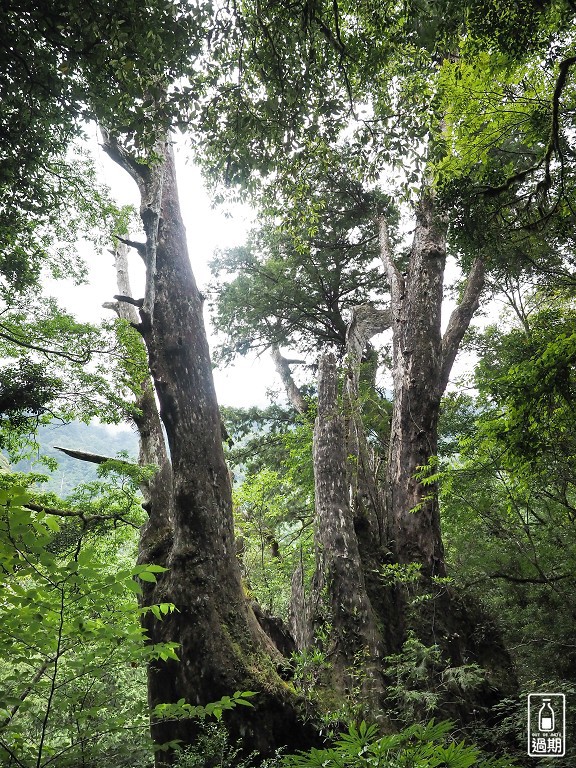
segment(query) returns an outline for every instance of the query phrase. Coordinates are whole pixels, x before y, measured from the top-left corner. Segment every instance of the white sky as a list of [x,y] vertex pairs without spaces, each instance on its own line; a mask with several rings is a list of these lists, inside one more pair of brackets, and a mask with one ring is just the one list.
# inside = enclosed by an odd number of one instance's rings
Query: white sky
[[[187,232],[189,251],[193,269],[200,291],[204,291],[211,277],[208,264],[217,249],[242,245],[251,223],[252,213],[247,206],[234,206],[231,216],[226,216],[223,210],[214,208],[206,191],[199,170],[186,161],[185,152],[177,148],[177,167],[180,203]],[[223,370],[214,370],[218,400],[221,405],[243,406],[266,405],[266,390],[281,388],[272,363],[267,355],[257,358],[252,355]],[[89,252],[85,256],[89,271],[89,281],[87,285],[67,287],[65,295],[58,288],[58,301],[81,321],[94,322],[111,316],[110,311],[102,308],[103,303],[110,300],[117,291],[113,257],[106,252],[102,257],[91,257]],[[96,160],[103,182],[109,186],[116,201],[121,205],[132,204],[138,209],[139,197],[136,185],[126,172],[116,166],[96,144]],[[143,295],[144,274],[140,257],[131,250],[129,257],[132,290],[135,297]],[[207,308],[204,314],[210,338],[211,332]],[[134,239],[142,239],[143,235],[135,233]],[[211,347],[216,342],[211,338]]]
[[[177,146],[176,151],[180,203],[187,232],[189,251],[193,270],[200,290],[205,292],[211,276],[208,264],[216,250],[243,244],[254,213],[246,206],[228,207],[228,217],[222,209],[212,207],[211,201],[202,181],[200,171],[187,161],[185,152]],[[268,402],[267,393],[270,389],[280,392],[281,400],[286,398],[269,356],[265,353],[259,359],[254,355],[239,359],[236,364],[225,369],[215,369],[214,374],[218,400],[221,405],[241,406],[264,405]],[[81,321],[92,322],[111,317],[110,311],[102,308],[103,303],[111,300],[116,291],[116,279],[112,256],[106,252],[102,257],[91,256],[89,252],[85,255],[89,270],[89,281],[87,285],[77,286],[70,285],[63,293],[61,284],[54,288],[60,302]],[[138,210],[139,198],[137,187],[127,173],[117,167],[99,147],[94,128],[94,140],[96,160],[103,182],[109,186],[115,199],[121,204],[132,204]],[[138,255],[131,250],[129,257],[133,295],[143,296],[143,266]],[[472,366],[468,355],[460,355],[452,375],[453,381]],[[448,299],[443,309],[443,325],[445,325],[454,304]],[[207,308],[205,316],[211,347],[215,347],[215,339],[210,327]],[[381,384],[386,387],[388,383],[385,374]],[[134,232],[135,240],[144,236]],[[449,266],[447,270],[448,280],[452,271]]]

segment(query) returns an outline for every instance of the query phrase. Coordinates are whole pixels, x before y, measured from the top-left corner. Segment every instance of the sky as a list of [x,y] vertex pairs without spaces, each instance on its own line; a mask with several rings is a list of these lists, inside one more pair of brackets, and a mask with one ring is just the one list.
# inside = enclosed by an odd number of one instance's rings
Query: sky
[[[226,215],[224,210],[213,207],[199,170],[187,161],[185,149],[176,145],[177,168],[180,202],[187,233],[189,251],[193,269],[200,291],[204,292],[211,279],[209,263],[216,250],[242,245],[253,220],[253,213],[248,206],[227,206],[232,215]],[[265,354],[259,358],[253,355],[239,360],[235,365],[214,372],[218,400],[221,405],[244,407],[267,404],[267,389],[279,390],[280,386],[271,359]],[[67,286],[64,293],[58,288],[58,300],[81,321],[92,322],[111,317],[110,310],[102,309],[102,304],[111,300],[117,289],[112,255],[105,252],[103,258],[87,251],[84,255],[88,266],[88,284],[80,286]],[[93,137],[94,154],[101,179],[110,189],[115,200],[121,205],[132,204],[138,209],[139,197],[136,185],[126,172],[116,166],[99,146],[95,128]],[[132,291],[135,297],[143,296],[144,272],[140,257],[133,251],[129,252],[129,263]],[[211,348],[215,347],[216,339],[210,326],[207,308],[205,315]],[[134,232],[133,239],[142,239],[143,235]]]
[[[180,203],[187,232],[189,251],[193,270],[200,290],[205,293],[211,278],[209,263],[217,249],[223,249],[243,244],[247,233],[254,220],[254,212],[247,206],[227,206],[228,216],[222,208],[213,207],[210,197],[204,186],[200,171],[187,158],[185,148],[176,144],[176,155]],[[233,365],[213,371],[219,405],[242,407],[267,404],[270,389],[279,394],[281,400],[286,399],[281,384],[268,353],[257,357],[253,355],[241,358]],[[105,252],[101,257],[88,251],[84,254],[89,270],[88,284],[80,286],[56,287],[55,291],[60,302],[81,321],[96,322],[110,317],[110,310],[103,309],[102,304],[111,301],[116,291],[116,279],[112,255]],[[136,185],[126,172],[116,166],[101,149],[95,128],[92,145],[101,180],[110,188],[113,196],[120,205],[131,204],[138,208],[139,197]],[[132,292],[135,297],[144,296],[144,272],[140,257],[133,251],[129,251],[129,257]],[[454,368],[451,388],[460,388],[457,378],[472,366],[469,355],[461,354]],[[211,327],[206,301],[205,318],[211,349],[218,341]],[[444,327],[454,304],[453,300],[447,300],[443,309],[443,323]],[[390,383],[384,372],[380,385],[388,390]],[[449,264],[446,277],[450,283],[452,269]],[[134,239],[141,239],[143,235],[133,232]]]

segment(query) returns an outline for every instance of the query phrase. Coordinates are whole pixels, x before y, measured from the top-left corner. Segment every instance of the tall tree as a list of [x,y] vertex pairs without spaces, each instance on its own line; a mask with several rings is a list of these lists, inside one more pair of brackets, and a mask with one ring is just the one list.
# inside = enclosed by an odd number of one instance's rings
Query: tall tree
[[[31,157],[34,169],[66,148],[69,138],[79,132],[81,119],[96,118],[104,128],[106,151],[136,179],[141,195],[141,215],[146,241],[136,249],[145,257],[146,289],[137,326],[144,340],[168,445],[152,447],[153,436],[160,438],[146,382],[141,380],[139,427],[150,432],[143,441],[143,452],[161,465],[161,474],[148,486],[150,519],[142,536],[142,560],[152,555],[166,562],[167,570],[150,597],[175,604],[175,621],[152,620],[147,626],[152,644],[170,636],[180,648],[180,659],[150,669],[150,705],[186,699],[191,705],[249,689],[261,692],[256,712],[246,712],[243,725],[237,717],[236,732],[243,732],[247,743],[269,752],[280,743],[307,743],[309,727],[297,724],[294,696],[276,673],[271,660],[279,655],[260,627],[243,593],[234,547],[230,480],[223,456],[221,430],[202,315],[202,299],[192,274],[178,200],[173,154],[168,132],[172,124],[185,122],[193,86],[201,87],[205,76],[195,61],[205,49],[205,38],[218,28],[208,6],[155,2],[149,4],[143,17],[141,4],[126,5],[112,14],[106,4],[95,3],[88,10],[72,2],[41,9],[10,7],[4,9],[9,29],[19,27],[17,37],[5,46],[6,56],[17,76],[6,76],[3,87],[22,103],[39,76],[45,100],[65,134],[61,143]],[[155,722],[154,735],[157,741],[190,740],[194,732],[188,719]],[[176,78],[189,75],[189,85],[175,86]],[[25,64],[31,50],[36,58],[31,71]],[[42,135],[49,135],[49,123],[38,125]],[[157,761],[172,763],[172,751]],[[27,133],[22,138],[26,149],[30,149]]]
[[[149,3],[143,24],[140,5],[129,3],[115,14],[96,2],[87,17],[72,3],[52,8],[51,16],[34,10],[23,14],[23,30],[59,87],[59,72],[75,90],[63,105],[76,118],[97,117],[104,129],[106,151],[137,181],[145,242],[133,244],[145,260],[146,291],[142,299],[117,299],[140,308],[136,327],[144,340],[170,459],[165,508],[149,507],[162,528],[159,542],[144,535],[168,568],[150,593],[155,601],[174,603],[178,611],[147,624],[151,639],[178,643],[182,660],[167,660],[151,670],[151,702],[189,700],[192,704],[237,690],[260,690],[259,708],[231,722],[248,744],[268,752],[279,743],[303,744],[311,732],[298,721],[295,698],[269,664],[278,655],[244,599],[233,538],[230,481],[223,457],[220,424],[202,315],[202,300],[191,270],[179,207],[169,127],[197,118],[197,144],[214,148],[218,167],[232,184],[246,179],[246,170],[275,171],[282,184],[311,157],[314,164],[343,143],[343,130],[354,130],[352,167],[363,183],[376,184],[382,166],[396,160],[401,169],[400,197],[412,206],[414,236],[408,249],[390,248],[388,205],[379,205],[381,254],[390,286],[395,398],[384,508],[378,496],[363,510],[380,562],[391,553],[398,566],[417,565],[428,587],[444,572],[435,487],[414,478],[415,469],[429,463],[436,450],[439,401],[464,331],[478,301],[487,249],[459,253],[467,282],[443,338],[439,331],[449,218],[464,240],[481,206],[466,207],[477,187],[488,187],[491,233],[503,194],[508,212],[525,194],[534,173],[546,182],[566,154],[558,128],[559,105],[572,59],[563,59],[554,84],[512,82],[497,56],[491,70],[503,108],[499,114],[504,132],[512,125],[506,107],[526,102],[524,114],[533,119],[542,104],[552,103],[553,131],[546,145],[526,129],[517,142],[495,144],[484,124],[472,121],[466,133],[451,107],[467,104],[460,78],[482,60],[458,62],[459,40],[452,34],[464,20],[459,6],[443,21],[431,6],[390,5],[378,12],[369,4],[308,3],[303,7],[244,3],[240,14],[224,19],[222,46],[216,46],[217,30],[209,5]],[[326,561],[318,573],[330,572],[331,610],[335,617],[333,641],[346,639],[355,609],[363,615],[358,650],[366,644],[372,661],[379,661],[381,644],[373,614],[378,589],[356,572],[354,596],[347,590],[344,557],[357,564],[363,553],[345,488],[341,417],[334,413],[335,375],[326,359],[316,443],[318,500],[324,514]],[[358,367],[378,326],[340,313],[342,281],[328,279],[323,287],[327,306],[315,324],[337,328],[335,345],[349,349],[349,402],[353,404],[360,377]],[[433,603],[424,639],[430,641],[437,629],[436,608],[445,610],[444,648],[457,665],[466,647],[481,661],[487,645],[473,636],[475,625],[448,597]],[[189,721],[155,722],[157,741],[193,738]],[[348,441],[358,459],[370,455],[360,421],[351,418],[355,436]],[[354,480],[359,490],[378,485],[368,462]],[[473,163],[462,149],[468,137],[478,134],[481,150]],[[302,216],[306,197],[297,191],[286,222]],[[394,643],[403,640],[405,604],[390,632]],[[333,513],[342,513],[344,542],[336,541]],[[339,437],[336,451],[327,450],[330,430]],[[559,44],[563,55],[573,45],[568,35]],[[531,153],[539,156],[534,169],[525,164]],[[58,88],[50,88],[48,102],[58,101]],[[181,76],[189,77],[188,85],[174,85]],[[7,17],[13,27],[18,8]],[[9,61],[19,59],[8,45]],[[156,452],[164,471],[169,464]],[[173,761],[170,753],[158,763]]]
[[[539,237],[512,225],[513,217],[522,212],[522,226],[536,229],[556,212],[570,218],[571,196],[568,187],[567,141],[568,74],[572,65],[572,40],[563,25],[571,12],[569,7],[532,14],[525,50],[497,45],[469,8],[448,3],[439,14],[435,6],[408,4],[375,9],[371,4],[320,3],[305,7],[307,12],[260,3],[245,6],[236,41],[237,85],[224,93],[225,123],[219,115],[218,130],[203,134],[200,144],[208,158],[225,158],[229,181],[239,184],[273,168],[271,193],[280,192],[275,212],[283,232],[299,231],[294,243],[311,242],[318,223],[329,231],[335,224],[317,216],[317,202],[308,211],[302,191],[310,164],[323,168],[327,152],[342,159],[344,135],[353,149],[340,169],[366,185],[396,188],[410,234],[401,245],[390,242],[389,210],[377,211],[381,257],[390,292],[389,321],[392,332],[393,407],[384,491],[385,499],[381,543],[385,543],[399,567],[415,565],[429,588],[446,574],[436,486],[425,474],[436,459],[440,405],[460,344],[480,301],[486,270],[525,270],[529,255],[550,266],[550,253]],[[422,637],[430,643],[442,623],[440,642],[448,658],[457,664],[466,653],[488,660],[490,649],[476,640],[474,618],[449,590],[439,588],[433,611],[421,624]],[[257,322],[242,335],[273,345],[285,315],[257,317],[271,292],[263,289],[247,313],[234,298],[234,290],[248,296],[270,264],[264,256],[233,282],[225,297],[233,300],[225,311]],[[443,334],[441,325],[447,253],[454,257],[461,269],[460,296]],[[393,634],[397,643],[405,636],[408,605],[398,604]],[[348,356],[345,375],[355,381],[354,367],[368,350],[366,335],[360,355]],[[538,72],[540,55],[547,55],[556,70],[548,82]],[[316,482],[327,468],[327,457],[316,452]],[[543,133],[537,116],[543,112],[551,116],[551,131]],[[332,404],[323,414],[322,398],[318,418],[330,423]],[[294,332],[288,343],[303,350],[303,340]],[[343,492],[331,511],[346,509]],[[346,343],[334,336],[328,342],[344,351]],[[334,270],[333,254],[324,249],[325,262]],[[505,23],[497,3],[493,9],[501,28]],[[328,590],[339,591],[337,570]],[[520,20],[507,18],[508,32]],[[484,116],[487,101],[491,106],[490,122]],[[349,338],[355,321],[347,315]],[[369,453],[359,440],[358,455]],[[249,117],[241,111],[249,103]]]
[[[114,136],[106,133],[105,150],[135,179],[141,193],[141,214],[147,242],[137,247],[144,256],[146,271],[145,298],[138,300],[140,321],[136,326],[144,341],[165,431],[171,467],[167,504],[172,535],[164,542],[168,549],[160,554],[168,570],[161,576],[149,599],[175,604],[175,613],[149,625],[151,643],[171,641],[178,644],[181,662],[167,661],[154,667],[151,676],[151,705],[183,699],[191,703],[210,701],[235,691],[255,690],[261,695],[254,715],[244,715],[235,726],[233,717],[230,727],[250,745],[266,753],[281,743],[306,743],[308,728],[298,722],[294,698],[269,664],[279,653],[261,628],[244,595],[235,553],[230,477],[223,456],[221,421],[215,394],[207,339],[202,315],[203,301],[192,273],[178,200],[173,150],[168,138],[157,142],[154,163],[140,163]],[[193,735],[189,721],[158,721],[153,728],[158,743],[180,740],[187,744]],[[158,756],[159,764],[171,763],[170,757]],[[117,300],[131,303],[135,300],[119,296]],[[147,543],[152,532],[141,541]]]

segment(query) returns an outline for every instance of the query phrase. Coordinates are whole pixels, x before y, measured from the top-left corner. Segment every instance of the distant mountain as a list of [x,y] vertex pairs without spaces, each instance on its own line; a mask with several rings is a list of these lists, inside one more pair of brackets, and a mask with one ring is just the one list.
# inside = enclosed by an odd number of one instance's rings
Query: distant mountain
[[41,427],[38,434],[39,456],[50,456],[58,461],[58,469],[51,473],[35,459],[24,460],[13,466],[13,469],[24,472],[34,471],[51,476],[49,482],[41,486],[45,490],[52,491],[63,497],[68,495],[78,484],[95,480],[97,465],[72,458],[53,448],[56,446],[98,454],[114,458],[121,452],[127,452],[129,459],[136,461],[138,453],[138,438],[136,433],[129,429],[119,429],[97,424],[85,424],[78,421],[63,425],[55,423]]

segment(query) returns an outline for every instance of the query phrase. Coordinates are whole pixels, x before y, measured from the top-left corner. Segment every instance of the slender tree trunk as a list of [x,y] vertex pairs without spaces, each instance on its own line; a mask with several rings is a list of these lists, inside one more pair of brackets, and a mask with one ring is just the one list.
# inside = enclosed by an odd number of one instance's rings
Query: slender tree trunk
[[285,388],[286,393],[290,402],[297,412],[302,415],[307,413],[309,409],[309,405],[294,381],[290,367],[289,361],[283,357],[277,344],[272,344],[270,349],[272,358],[277,372]]
[[[295,699],[274,671],[270,661],[278,653],[260,627],[244,595],[235,551],[230,481],[222,450],[220,421],[202,312],[203,299],[194,280],[188,255],[185,231],[179,207],[173,153],[168,141],[158,145],[156,153],[161,160],[150,166],[143,166],[130,157],[112,137],[107,136],[106,150],[138,183],[142,199],[141,214],[146,234],[145,254],[147,282],[138,328],[145,342],[168,445],[172,470],[170,512],[174,535],[166,561],[168,571],[162,575],[154,592],[155,599],[175,603],[176,611],[160,621],[153,620],[149,629],[151,642],[177,642],[180,661],[157,662],[152,683],[150,705],[183,699],[193,704],[206,703],[239,690],[258,691],[254,712],[246,708],[230,713],[229,724],[234,736],[242,735],[245,746],[269,753],[280,745],[303,746],[311,739],[311,729],[297,720]],[[194,736],[194,724],[186,721],[155,723],[154,736],[157,743],[180,738],[187,744]],[[158,758],[158,765],[171,764],[171,754]]]
[[[363,544],[362,555],[365,560],[368,548],[373,553],[387,543],[385,513],[385,501],[377,480],[377,458],[367,439],[362,419],[360,389],[361,369],[365,354],[369,347],[369,343],[373,336],[390,328],[391,314],[389,310],[378,310],[368,303],[357,307],[353,310],[346,336],[345,408],[347,417],[348,451],[350,467],[351,496],[357,533]],[[375,364],[372,376],[375,376]]]

